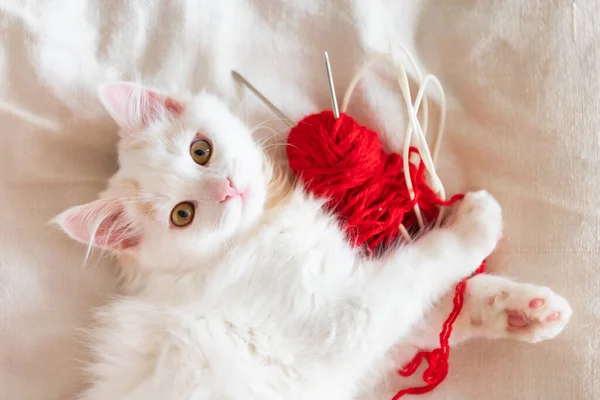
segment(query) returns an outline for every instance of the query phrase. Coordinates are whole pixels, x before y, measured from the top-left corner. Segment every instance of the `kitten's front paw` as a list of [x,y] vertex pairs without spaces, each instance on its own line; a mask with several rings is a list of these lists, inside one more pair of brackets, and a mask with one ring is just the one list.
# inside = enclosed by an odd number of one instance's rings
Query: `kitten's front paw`
[[502,329],[508,337],[527,342],[534,343],[555,337],[564,329],[572,314],[572,309],[566,300],[548,288],[529,285],[517,284],[508,290],[501,291],[497,294],[487,298],[487,305],[490,315],[484,323],[491,327],[496,324],[496,329]]
[[484,190],[467,193],[459,205],[453,218],[452,223],[459,232],[462,238],[467,241],[469,246],[476,246],[481,248],[487,257],[494,249],[501,235],[502,229],[502,216],[501,207],[491,194]]

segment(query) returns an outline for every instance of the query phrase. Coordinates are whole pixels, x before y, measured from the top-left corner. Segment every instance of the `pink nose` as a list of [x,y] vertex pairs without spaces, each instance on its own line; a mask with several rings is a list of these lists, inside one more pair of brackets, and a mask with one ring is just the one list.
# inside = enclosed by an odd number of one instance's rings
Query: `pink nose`
[[217,200],[220,202],[224,202],[230,199],[240,196],[242,194],[238,190],[233,184],[229,178],[225,180],[219,182],[216,192]]

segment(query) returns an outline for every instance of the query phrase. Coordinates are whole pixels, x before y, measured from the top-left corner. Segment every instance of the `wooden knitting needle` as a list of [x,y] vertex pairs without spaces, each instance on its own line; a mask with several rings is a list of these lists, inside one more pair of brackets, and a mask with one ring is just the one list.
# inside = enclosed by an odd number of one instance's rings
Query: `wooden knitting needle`
[[328,52],[324,52],[326,66],[330,93],[332,105],[334,116],[336,119],[339,118],[339,111],[335,89],[332,73],[330,60],[329,59]]
[[257,89],[246,79],[240,74],[236,70],[231,72],[235,80],[241,83],[247,88],[260,100],[272,111],[285,123],[291,128],[294,126],[293,121],[289,118],[270,101]]

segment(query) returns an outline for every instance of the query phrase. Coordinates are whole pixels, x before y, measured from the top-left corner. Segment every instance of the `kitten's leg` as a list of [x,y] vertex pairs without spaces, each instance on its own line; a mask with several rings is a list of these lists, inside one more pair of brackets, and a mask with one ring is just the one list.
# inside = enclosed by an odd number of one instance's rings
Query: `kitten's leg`
[[[456,212],[451,216],[450,221],[441,228],[429,232],[408,246],[409,256],[417,275],[427,275],[433,279],[424,284],[434,284],[439,281],[445,286],[458,281],[468,276],[476,270],[484,259],[493,251],[500,237],[502,228],[502,218],[500,206],[487,191],[469,192],[458,206]],[[408,261],[402,254],[398,261],[402,263]]]
[[[447,293],[461,280],[474,272],[495,247],[501,233],[502,219],[500,206],[490,194],[484,191],[467,194],[458,206],[450,221],[440,228],[430,231],[414,242],[393,252],[382,263],[373,265],[374,276],[367,292],[363,293],[362,300],[368,304],[368,326],[365,322],[366,339],[364,348],[372,350],[371,374],[366,377],[365,386],[371,388],[370,381],[383,381],[375,392],[388,390],[392,387],[397,388],[397,384],[387,384],[399,378],[395,371],[416,354],[417,348],[408,344],[400,348],[393,346],[400,341],[403,345],[408,336],[413,337],[414,327],[422,318],[431,305]],[[373,397],[372,392],[365,398],[390,398],[381,396]],[[385,357],[392,350],[392,357]]]
[[[518,283],[506,278],[484,274],[469,279],[466,289],[463,308],[454,324],[449,344],[453,346],[473,338],[511,339],[532,343],[553,338],[563,330],[572,315],[572,311],[567,301],[547,287]],[[377,398],[391,398],[400,388],[423,384],[416,378],[403,378],[396,371],[408,364],[419,351],[428,351],[439,347],[439,333],[453,306],[454,289],[451,291],[426,313],[426,317],[412,329],[410,333],[392,348],[381,367],[387,371],[381,375],[382,379],[376,387]],[[360,399],[374,398],[372,392],[367,392]]]
[[448,223],[441,228],[430,231],[414,242],[390,254],[378,267],[381,272],[376,287],[383,290],[392,290],[396,287],[411,293],[396,293],[415,304],[421,312],[445,293],[455,284],[475,271],[483,260],[493,251],[501,234],[502,224],[501,208],[493,197],[485,191],[467,193]]
[[[454,345],[473,338],[512,339],[532,343],[553,338],[563,330],[572,315],[572,310],[567,301],[547,287],[518,283],[506,278],[483,274],[472,278],[468,281],[463,309],[455,323],[449,344]],[[439,345],[439,332],[451,309],[454,291],[446,296],[433,308],[429,311],[423,324],[416,327],[414,331],[401,345],[411,346],[415,349],[432,349]]]
[[502,220],[500,207],[490,194],[484,191],[480,191],[467,194],[460,204],[451,220],[443,227],[429,232],[414,242],[392,253],[380,263],[373,266],[373,276],[367,292],[362,295],[369,303],[371,325],[375,330],[380,343],[388,348],[409,332],[410,328],[421,319],[425,310],[458,282],[472,273],[495,247],[501,232]]

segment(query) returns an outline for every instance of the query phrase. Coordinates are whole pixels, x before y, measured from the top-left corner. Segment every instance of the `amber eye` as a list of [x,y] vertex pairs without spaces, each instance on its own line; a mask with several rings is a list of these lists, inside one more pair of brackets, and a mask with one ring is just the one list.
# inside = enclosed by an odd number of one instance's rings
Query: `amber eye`
[[172,209],[171,214],[171,221],[175,226],[180,227],[184,227],[190,224],[193,220],[195,212],[195,208],[193,204],[189,202],[183,202],[178,204]]
[[211,144],[207,141],[203,139],[198,139],[193,141],[190,147],[190,154],[194,162],[204,167],[209,161],[211,157],[212,153],[212,149]]

